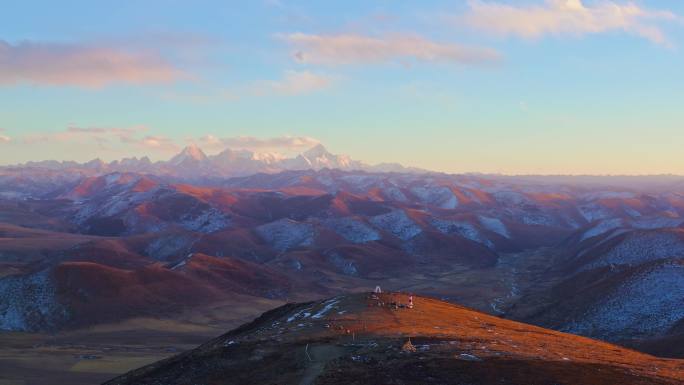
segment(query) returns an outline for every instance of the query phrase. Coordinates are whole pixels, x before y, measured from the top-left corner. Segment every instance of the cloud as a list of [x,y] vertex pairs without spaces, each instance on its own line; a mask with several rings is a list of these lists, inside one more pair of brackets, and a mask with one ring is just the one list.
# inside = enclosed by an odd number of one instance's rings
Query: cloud
[[282,79],[273,81],[262,81],[255,83],[252,87],[255,94],[260,95],[267,95],[271,94],[282,95],[299,95],[314,92],[329,87],[332,83],[332,78],[328,76],[314,73],[309,71],[285,71]]
[[293,96],[311,93],[328,88],[334,84],[334,77],[309,71],[285,71],[280,79],[274,80],[256,80],[232,87],[219,87],[212,89],[200,91],[176,91],[166,92],[160,96],[165,100],[201,104],[215,103],[229,101],[237,101],[247,96],[257,97],[280,96]]
[[645,9],[631,2],[622,4],[612,1],[600,1],[589,7],[580,0],[546,0],[543,5],[530,5],[524,6],[478,0],[468,0],[469,10],[464,17],[457,17],[458,21],[464,21],[472,27],[502,35],[512,35],[530,39],[539,38],[546,35],[573,35],[578,36],[615,31],[624,31],[639,36],[657,44],[668,46],[670,42],[664,32],[656,23],[663,21],[676,21],[680,17],[669,11]]
[[[84,127],[72,125],[62,130],[53,132],[28,134],[22,137],[18,143],[29,146],[34,145],[46,145],[52,147],[60,146],[64,148],[78,148],[86,151],[94,148],[118,154],[129,153],[134,150],[141,151],[150,151],[156,153],[171,153],[179,151],[182,147],[179,142],[168,136],[152,134],[147,126],[139,125],[124,127],[104,127],[100,126]],[[220,151],[227,148],[239,150],[248,150],[262,152],[281,152],[285,153],[296,152],[310,148],[320,143],[317,139],[306,136],[292,136],[288,135],[272,137],[230,136],[225,137],[208,134],[200,137],[190,138],[184,142],[197,144],[201,147],[210,151]],[[3,141],[0,134],[0,143]]]
[[3,134],[3,133],[5,130],[1,128],[0,129],[0,144],[12,142],[12,138],[8,136]]
[[494,62],[500,59],[500,55],[494,50],[486,48],[470,47],[449,43],[439,43],[414,35],[395,35],[380,37],[375,37],[353,34],[321,35],[315,35],[300,33],[276,35],[292,46],[294,50],[293,57],[298,61],[304,63],[333,65],[379,63],[398,61],[404,61],[439,62],[465,64],[477,64]]
[[64,130],[55,132],[31,134],[26,136],[23,141],[26,144],[33,144],[43,142],[61,142],[84,141],[93,140],[102,143],[110,142],[110,139],[117,139],[123,143],[132,143],[136,141],[136,135],[149,129],[145,126],[139,125],[128,127],[81,127],[70,125]]
[[310,148],[320,143],[320,141],[314,138],[305,136],[282,136],[266,138],[262,138],[250,136],[224,137],[218,137],[214,135],[206,135],[196,140],[191,140],[201,147],[213,150],[222,150],[226,148],[237,149],[243,149],[256,151],[261,150],[276,150],[286,152],[302,150]]
[[143,138],[134,142],[134,144],[138,145],[139,147],[158,150],[167,151],[176,151],[181,148],[171,139],[167,137],[163,136],[147,136]]
[[132,148],[140,150],[150,150],[166,152],[172,152],[181,149],[173,140],[165,136],[144,135],[150,129],[143,125],[138,125],[127,127],[81,127],[72,125],[61,131],[46,133],[40,133],[27,135],[23,137],[22,144],[31,145],[43,143],[54,144],[58,143],[67,144],[76,144],[86,146],[95,145],[102,150],[125,152]]
[[69,44],[28,41],[13,44],[0,40],[0,86],[24,83],[53,86],[69,85],[90,88],[96,88],[116,83],[140,84],[173,82],[185,76],[181,71],[152,49],[128,50],[111,46],[101,46],[85,44]]

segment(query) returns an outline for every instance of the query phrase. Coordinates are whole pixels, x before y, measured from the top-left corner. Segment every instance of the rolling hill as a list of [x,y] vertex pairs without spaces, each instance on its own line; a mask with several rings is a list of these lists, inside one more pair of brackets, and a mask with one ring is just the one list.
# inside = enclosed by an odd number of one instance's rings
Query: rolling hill
[[413,297],[414,308],[407,308],[410,295],[403,293],[341,295],[322,301],[286,305],[268,312],[253,321],[227,333],[195,349],[131,372],[105,383],[109,385],[181,384],[200,383],[209,385],[230,384],[359,384],[373,383],[394,384],[585,384],[589,385],[638,384],[663,384],[672,385],[684,383],[684,361],[661,359],[598,341],[497,318],[456,305],[425,297]]

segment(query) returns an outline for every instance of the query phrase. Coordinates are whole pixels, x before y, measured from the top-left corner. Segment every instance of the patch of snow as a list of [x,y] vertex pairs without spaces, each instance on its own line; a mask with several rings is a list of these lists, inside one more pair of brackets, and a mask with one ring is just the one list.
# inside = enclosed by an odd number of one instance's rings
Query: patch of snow
[[57,301],[56,288],[47,270],[44,271],[25,276],[13,276],[0,279],[0,330],[19,331],[36,331],[51,330],[67,320],[68,313],[65,307]]
[[300,271],[303,269],[303,265],[301,262],[301,261],[295,259],[290,261],[290,266],[292,266],[295,270]]
[[[318,182],[327,187],[332,187],[336,185],[335,181],[331,176],[327,175],[318,175],[316,179]],[[336,190],[337,188],[333,189]]]
[[346,175],[339,178],[342,181],[349,184],[353,187],[358,190],[365,191],[367,190],[376,184],[378,179],[375,175],[367,175],[361,174],[359,175]]
[[616,340],[626,338],[656,336],[663,333],[672,327],[684,317],[684,265],[677,263],[666,263],[632,278],[618,287],[610,296],[596,304],[582,319],[567,324],[562,330],[567,332]]
[[459,203],[458,199],[449,187],[440,186],[438,187],[414,187],[410,189],[411,193],[417,197],[423,204],[437,207],[445,209],[453,209],[457,207]]
[[479,216],[478,219],[482,225],[484,227],[488,230],[510,239],[510,235],[505,225],[500,219],[482,216]]
[[675,233],[659,232],[651,232],[635,231],[628,234],[623,241],[616,245],[609,251],[593,262],[584,266],[581,270],[587,270],[599,267],[613,265],[637,265],[646,262],[661,259],[679,256],[684,256],[684,242]]
[[593,192],[586,194],[582,195],[582,198],[589,200],[606,199],[631,199],[636,197],[636,194],[632,192],[618,191],[601,191],[597,192]]
[[519,206],[524,204],[531,203],[531,200],[525,195],[521,193],[513,191],[497,191],[492,194],[495,200],[500,203],[507,206]]
[[482,361],[482,359],[474,355],[466,353],[460,353],[458,357],[459,359],[467,361],[476,361],[474,362]]
[[595,248],[622,234],[628,233],[633,230],[625,228],[620,228],[616,229],[610,230],[603,234],[608,234],[604,238],[600,240],[597,244],[589,248],[587,248],[579,252],[578,255],[580,257],[586,254]]
[[314,243],[315,232],[312,224],[298,222],[290,219],[285,218],[270,223],[259,226],[255,229],[258,235],[272,246],[276,250],[282,252],[298,247],[306,246],[310,246]]
[[191,253],[181,260],[170,266],[170,270],[176,270],[181,268],[184,266],[192,259],[193,255],[192,253]]
[[462,190],[462,192],[465,196],[471,200],[476,203],[480,203],[481,204],[482,202],[478,196],[471,191],[467,189]]
[[634,218],[637,218],[642,216],[642,214],[640,212],[628,207],[626,209],[625,207],[625,212],[630,216]]
[[329,254],[327,258],[329,262],[345,275],[354,276],[358,275],[358,270],[354,262],[350,260],[346,259],[334,251],[333,253]]
[[406,202],[409,200],[406,196],[399,188],[395,187],[390,187],[383,189],[382,192],[386,199],[390,200],[391,201],[402,202]]
[[491,248],[494,248],[494,244],[480,233],[478,229],[473,225],[467,222],[451,220],[446,220],[438,218],[431,218],[430,223],[439,231],[445,234],[456,234],[476,242],[481,243]]
[[105,182],[107,186],[110,186],[117,183],[121,178],[122,174],[118,173],[113,173],[105,176],[104,177]]
[[603,220],[593,227],[586,231],[585,231],[580,240],[581,241],[603,234],[609,231],[623,226],[623,221],[619,218],[614,218],[616,219]]
[[289,323],[299,318],[307,318],[312,314],[308,311],[312,309],[311,308],[307,308],[301,310],[289,317],[285,320]]
[[376,216],[370,218],[370,222],[375,226],[394,235],[395,236],[403,240],[407,240],[421,233],[422,229],[412,220],[408,216],[403,210],[396,210],[388,213]]
[[680,226],[684,221],[682,218],[675,218],[653,217],[643,218],[637,219],[632,221],[632,227],[639,229],[652,229],[676,227]]
[[538,212],[528,212],[524,211],[519,213],[515,216],[515,219],[527,225],[548,226],[555,226],[559,224],[557,222],[554,218],[547,214]]
[[597,204],[592,203],[592,204],[580,206],[579,208],[580,214],[584,217],[587,222],[593,222],[598,220],[607,219],[611,217],[611,212],[604,207]]
[[187,215],[182,218],[180,224],[187,230],[205,233],[210,233],[222,230],[226,228],[230,225],[230,220],[219,211],[213,208],[204,211],[196,216]]
[[175,235],[167,235],[155,238],[145,249],[145,254],[154,259],[160,261],[165,261],[175,256],[184,255],[188,253],[194,241],[193,237],[173,234]]
[[343,218],[332,218],[324,221],[324,225],[349,241],[356,243],[365,243],[380,240],[381,238],[380,234],[371,227],[359,220],[349,217]]
[[315,319],[319,319],[321,318],[335,306],[339,301],[339,300],[333,298],[323,303],[324,307],[320,310],[314,315],[311,317]]

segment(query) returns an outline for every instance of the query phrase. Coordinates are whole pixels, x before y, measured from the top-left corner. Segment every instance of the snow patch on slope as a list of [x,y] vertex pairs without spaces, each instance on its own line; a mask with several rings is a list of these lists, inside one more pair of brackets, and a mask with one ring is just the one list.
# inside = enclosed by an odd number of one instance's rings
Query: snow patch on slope
[[655,336],[668,330],[684,317],[684,266],[680,263],[667,263],[643,273],[617,288],[612,295],[594,306],[584,318],[569,324],[562,330],[571,333],[607,338],[613,340],[636,337]]
[[403,202],[407,202],[408,198],[406,196],[399,188],[395,187],[389,187],[382,190],[383,194],[385,198],[391,201]]
[[343,218],[332,218],[324,221],[324,225],[349,241],[355,243],[364,243],[374,241],[381,239],[380,234],[371,227],[359,220],[349,217]]
[[558,226],[557,220],[551,216],[545,213],[535,212],[530,212],[524,211],[515,215],[515,219],[527,225],[546,226]]
[[497,191],[492,194],[495,200],[500,203],[504,205],[511,206],[519,206],[525,204],[531,203],[531,200],[525,195],[519,192],[513,191]]
[[334,252],[329,254],[327,258],[330,263],[343,274],[351,276],[358,276],[358,269],[354,261],[345,258],[338,253]]
[[312,224],[298,222],[290,219],[285,218],[266,224],[257,227],[256,231],[258,235],[272,246],[276,250],[282,252],[286,251],[290,249],[302,246],[312,246],[315,234]]
[[158,261],[165,261],[170,259],[171,257],[179,255],[186,254],[190,249],[195,240],[188,236],[173,234],[157,237],[151,242],[148,245],[145,249],[146,255]]
[[226,228],[230,225],[230,220],[219,211],[213,208],[201,212],[198,216],[187,215],[181,218],[180,225],[187,230],[205,233],[210,233],[222,230]]
[[480,233],[476,227],[467,222],[451,220],[446,220],[438,218],[431,218],[430,222],[438,231],[448,235],[456,234],[473,241],[486,245],[487,247],[494,248],[494,244]]
[[333,309],[334,306],[338,303],[339,303],[339,299],[333,298],[323,303],[324,307],[311,317],[315,319],[319,319],[321,318],[328,312]]
[[582,236],[580,240],[581,241],[603,234],[609,231],[623,226],[623,222],[619,217],[614,219],[606,220],[600,222],[596,225],[585,232]]
[[627,235],[625,239],[599,258],[593,262],[584,266],[581,270],[587,270],[600,267],[612,265],[637,265],[646,262],[661,259],[679,256],[684,256],[684,242],[675,234],[671,233],[635,231]]
[[407,240],[421,233],[422,229],[412,220],[408,216],[403,210],[396,210],[391,212],[370,218],[370,222],[375,226],[394,235],[395,236],[403,240]]
[[588,205],[581,206],[577,209],[581,212],[580,213],[584,218],[588,222],[593,222],[597,220],[607,219],[611,217],[610,211],[603,207],[597,204],[590,204]]
[[641,218],[632,222],[632,227],[639,229],[653,229],[673,227],[677,227],[681,225],[684,221],[682,218],[675,218],[653,217],[648,218]]
[[19,277],[7,277],[0,280],[0,330],[19,331],[30,331],[51,330],[68,318],[68,313],[64,307],[56,301],[56,289],[47,270],[41,272]]
[[488,230],[510,239],[510,235],[508,230],[503,222],[497,218],[486,217],[484,216],[479,216],[478,219],[482,225],[484,227]]
[[439,186],[441,187],[414,187],[410,189],[411,193],[415,195],[423,204],[434,206],[444,209],[453,209],[457,207],[459,203],[458,199],[452,191],[447,187]]

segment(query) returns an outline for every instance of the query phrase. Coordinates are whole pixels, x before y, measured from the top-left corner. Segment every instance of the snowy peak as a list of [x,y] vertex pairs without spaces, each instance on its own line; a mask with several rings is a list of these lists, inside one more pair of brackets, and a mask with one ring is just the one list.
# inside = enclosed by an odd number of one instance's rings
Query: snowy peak
[[302,154],[305,157],[310,159],[321,158],[326,157],[324,158],[334,157],[334,155],[329,152],[323,145],[319,143],[317,145],[306,151]]
[[[75,175],[99,176],[117,172],[140,172],[160,176],[168,176],[187,181],[198,181],[204,178],[227,178],[252,175],[262,173],[272,174],[287,171],[334,169],[349,171],[410,172],[425,172],[425,170],[406,168],[400,165],[382,166],[372,166],[353,159],[346,155],[331,154],[321,143],[293,157],[289,157],[277,152],[256,152],[244,149],[226,149],[215,155],[208,156],[196,144],[191,144],[169,160],[153,162],[146,156],[141,158],[134,157],[116,160],[106,163],[98,159],[83,163],[72,161],[51,161],[29,162],[22,165],[10,166],[12,170],[27,168],[36,169],[36,173],[51,170],[73,173]],[[0,167],[0,172],[6,168]]]
[[294,163],[298,166],[306,165],[310,168],[317,169],[327,168],[348,170],[349,169],[363,169],[364,165],[360,162],[354,161],[347,155],[335,155],[329,152],[322,144],[318,144],[297,157],[298,162]]
[[281,154],[273,152],[274,153],[264,152],[263,153],[244,150],[236,150],[226,149],[219,154],[209,157],[212,162],[226,164],[238,161],[253,161],[268,164],[273,164],[285,159]]
[[169,162],[173,165],[180,165],[190,163],[199,163],[204,161],[208,158],[203,151],[199,147],[195,145],[189,145],[183,149],[180,153],[172,158]]

